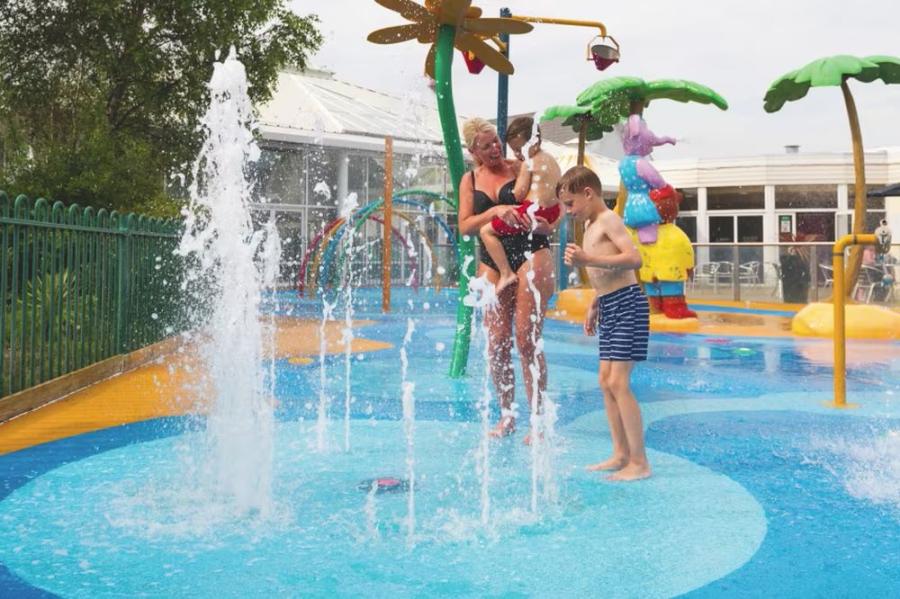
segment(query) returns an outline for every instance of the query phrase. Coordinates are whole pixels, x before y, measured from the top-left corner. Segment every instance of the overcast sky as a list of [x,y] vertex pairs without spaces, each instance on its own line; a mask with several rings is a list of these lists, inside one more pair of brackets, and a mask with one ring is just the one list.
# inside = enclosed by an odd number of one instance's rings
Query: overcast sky
[[[536,112],[552,104],[573,104],[579,92],[601,78],[629,74],[647,79],[674,78],[690,79],[712,87],[730,102],[727,113],[710,106],[658,102],[644,114],[655,133],[677,137],[677,147],[662,146],[655,154],[659,159],[782,153],[785,144],[799,144],[802,151],[850,151],[850,135],[840,88],[813,88],[806,97],[774,114],[764,113],[762,99],[771,81],[820,57],[835,54],[873,55],[878,54],[900,55],[900,0],[641,0],[633,2],[602,2],[598,0],[483,0],[477,3],[488,17],[498,15],[501,7],[509,6],[514,14],[563,17],[602,21],[622,47],[622,61],[600,73],[585,58],[585,48],[593,33],[587,29],[538,24],[532,33],[513,37],[510,57],[517,71],[510,79],[510,113]],[[366,34],[377,28],[406,23],[401,17],[370,0],[293,0],[296,13],[318,13],[326,42],[313,60],[314,66],[333,70],[338,78],[377,90],[433,101],[422,74],[427,47],[414,41],[387,46],[367,43]],[[900,85],[887,86],[878,81],[867,84],[851,81],[866,147],[900,146]],[[498,78],[488,67],[478,76],[469,75],[458,51],[454,58],[454,94],[458,114],[495,117]]]

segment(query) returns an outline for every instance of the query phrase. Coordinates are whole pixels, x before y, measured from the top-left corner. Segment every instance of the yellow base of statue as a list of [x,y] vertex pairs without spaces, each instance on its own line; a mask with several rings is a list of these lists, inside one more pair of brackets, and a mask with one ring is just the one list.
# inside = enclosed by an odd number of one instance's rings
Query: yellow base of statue
[[661,313],[650,315],[650,331],[657,332],[687,333],[699,331],[700,326],[700,322],[698,318],[671,319]]
[[[847,338],[857,339],[900,340],[900,313],[883,307],[864,304],[850,304],[845,307],[845,325]],[[808,305],[794,316],[791,327],[793,333],[800,336],[833,338],[833,303],[813,303]]]

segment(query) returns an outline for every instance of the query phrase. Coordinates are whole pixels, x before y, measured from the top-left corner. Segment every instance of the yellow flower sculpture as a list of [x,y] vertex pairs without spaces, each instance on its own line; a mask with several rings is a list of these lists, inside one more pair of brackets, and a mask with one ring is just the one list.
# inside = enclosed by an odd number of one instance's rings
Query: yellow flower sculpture
[[471,0],[426,0],[424,6],[410,0],[374,0],[379,4],[398,13],[412,23],[379,29],[369,34],[368,41],[380,44],[399,43],[415,39],[421,43],[431,44],[425,66],[425,72],[430,78],[435,79],[435,61],[439,28],[443,25],[455,27],[454,47],[473,54],[486,65],[501,73],[509,75],[514,72],[514,67],[500,51],[485,41],[502,33],[511,34],[528,33],[533,27],[529,23],[507,18],[481,18],[482,10],[471,5]]

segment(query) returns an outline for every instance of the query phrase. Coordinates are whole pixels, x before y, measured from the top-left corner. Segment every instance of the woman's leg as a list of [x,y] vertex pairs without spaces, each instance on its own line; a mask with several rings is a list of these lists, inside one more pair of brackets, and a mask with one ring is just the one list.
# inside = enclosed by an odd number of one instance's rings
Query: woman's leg
[[[499,306],[486,312],[484,317],[488,332],[488,340],[490,360],[489,367],[496,392],[500,402],[502,416],[499,423],[492,433],[492,436],[504,436],[515,430],[515,418],[508,415],[514,399],[514,373],[511,360],[512,340],[512,325],[515,301],[514,287],[509,287],[498,296]],[[478,271],[478,276],[486,275],[491,283],[496,284],[499,274],[494,270],[481,264]]]
[[[547,248],[534,253],[533,262],[527,262],[520,267],[518,273],[519,283],[516,287],[515,320],[516,343],[520,354],[527,398],[530,406],[540,407],[542,395],[546,389],[547,379],[546,361],[543,352],[537,354],[535,342],[541,338],[544,318],[547,304],[555,289],[552,256]],[[527,274],[534,271],[534,279],[529,283]],[[537,381],[534,380],[533,369],[537,370]],[[535,298],[535,290],[539,296]]]

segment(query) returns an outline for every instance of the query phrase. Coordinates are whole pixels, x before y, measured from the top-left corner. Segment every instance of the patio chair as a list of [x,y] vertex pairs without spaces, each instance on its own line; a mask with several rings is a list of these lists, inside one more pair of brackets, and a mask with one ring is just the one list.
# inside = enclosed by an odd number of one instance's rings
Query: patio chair
[[772,269],[774,275],[775,283],[772,290],[771,295],[774,296],[782,297],[782,281],[781,268],[779,263],[775,262],[765,262],[765,265]]
[[712,285],[714,284],[719,262],[708,262],[706,263],[702,263],[696,266],[691,284],[691,288],[692,290],[696,284]]
[[760,284],[760,275],[759,271],[760,263],[759,261],[751,261],[744,263],[739,264],[739,280],[742,284],[744,283],[754,285]]
[[[887,269],[887,266],[878,267],[869,265],[862,265],[852,295],[858,301],[863,301],[866,303],[871,303],[876,288],[883,288],[883,281],[886,274],[890,274]],[[892,296],[893,286],[892,284],[885,297]]]
[[823,287],[827,288],[833,286],[833,267],[825,264],[819,264],[819,268],[822,274]]
[[718,261],[714,277],[714,290],[717,290],[719,284],[732,284],[734,274],[733,267],[733,263],[729,261]]

